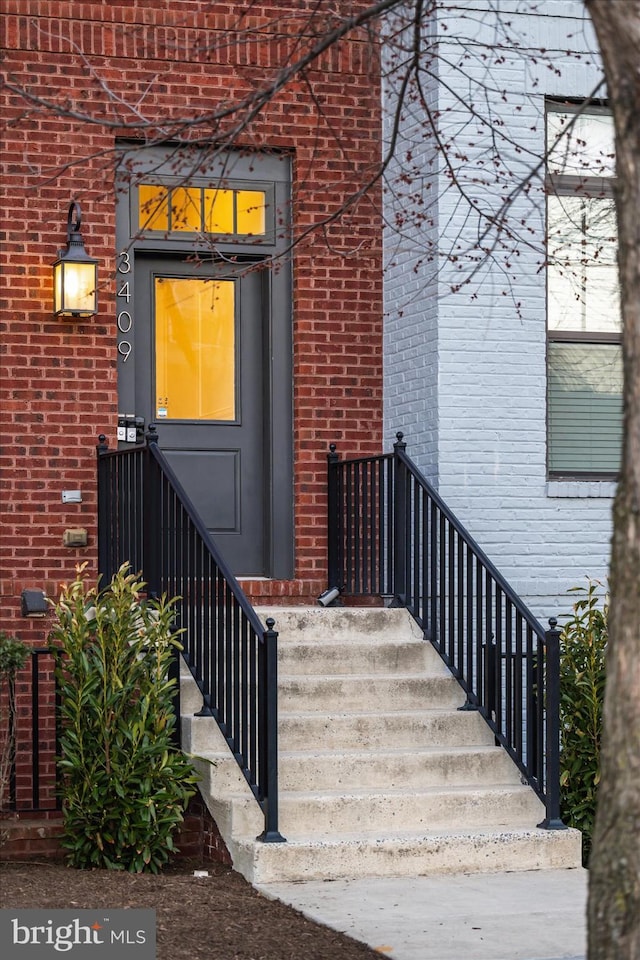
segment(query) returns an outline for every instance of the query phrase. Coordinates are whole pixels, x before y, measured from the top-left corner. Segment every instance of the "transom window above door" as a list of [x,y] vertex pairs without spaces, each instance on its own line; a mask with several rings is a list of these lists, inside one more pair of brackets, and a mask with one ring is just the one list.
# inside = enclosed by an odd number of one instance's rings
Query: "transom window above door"
[[270,186],[266,184],[261,190],[254,185],[207,186],[145,182],[137,187],[137,217],[138,229],[144,232],[185,235],[190,233],[254,239],[259,242],[268,240],[273,228],[273,205]]

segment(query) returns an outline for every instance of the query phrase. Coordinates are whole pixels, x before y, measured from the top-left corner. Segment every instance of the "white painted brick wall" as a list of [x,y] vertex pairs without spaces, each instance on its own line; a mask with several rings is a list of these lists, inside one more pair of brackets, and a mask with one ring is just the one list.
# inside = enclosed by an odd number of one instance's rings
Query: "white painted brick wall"
[[[398,429],[404,431],[409,452],[509,581],[538,616],[545,618],[570,608],[566,590],[586,577],[607,577],[613,484],[547,482],[546,472],[546,333],[545,272],[541,268],[544,213],[541,172],[532,178],[531,188],[514,198],[508,221],[520,238],[479,265],[474,281],[457,292],[451,290],[477,253],[478,220],[450,182],[443,165],[433,174],[433,143],[423,137],[424,122],[412,107],[390,176],[392,189],[387,195],[387,222],[411,203],[438,194],[432,226],[404,224],[401,235],[391,226],[386,233],[385,433],[388,450]],[[451,137],[450,157],[457,177],[472,200],[495,213],[502,198],[521,182],[544,152],[544,96],[581,97],[592,92],[602,77],[593,34],[582,4],[573,0],[510,0],[489,4],[487,0],[459,1],[440,14],[439,35],[443,40],[437,67],[440,83],[431,82],[428,93],[440,111],[442,135]],[[471,104],[512,141],[501,145],[502,168],[492,165],[485,149],[491,134],[473,122],[465,104]],[[405,158],[408,150],[423,163],[424,181],[397,186],[397,174],[411,165]],[[425,241],[437,241],[442,252],[457,251],[457,263],[424,259]],[[387,107],[393,102],[393,89],[384,91]]]

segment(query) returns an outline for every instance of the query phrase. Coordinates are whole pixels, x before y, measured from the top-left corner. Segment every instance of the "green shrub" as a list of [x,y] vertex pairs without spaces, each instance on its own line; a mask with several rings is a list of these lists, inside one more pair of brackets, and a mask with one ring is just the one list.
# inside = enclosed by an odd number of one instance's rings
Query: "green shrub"
[[140,597],[144,584],[124,565],[104,590],[88,587],[81,566],[74,581],[64,587],[55,608],[57,623],[51,634],[51,648],[56,658],[56,675],[60,685],[62,730],[60,767],[62,787],[64,832],[62,842],[71,865],[84,868],[98,866],[133,872],[157,872],[175,850],[172,835],[183,818],[183,812],[197,778],[188,758],[173,745],[172,736],[176,722],[172,701],[175,681],[168,678],[169,663],[179,644],[172,633],[173,601],[149,601]]
[[[16,674],[24,667],[29,656],[29,648],[26,644],[14,637],[0,630],[0,810],[6,809],[9,784],[15,756],[15,719],[16,713],[15,684]],[[0,843],[4,838],[4,834],[0,832]]]
[[590,580],[588,586],[572,588],[580,596],[573,605],[573,613],[563,627],[561,638],[560,716],[561,724],[561,812],[566,824],[583,831],[583,860],[586,864],[590,852],[596,805],[597,786],[599,781],[599,765],[603,703],[605,684],[605,655],[607,640],[607,602],[602,603],[600,592],[603,584]]

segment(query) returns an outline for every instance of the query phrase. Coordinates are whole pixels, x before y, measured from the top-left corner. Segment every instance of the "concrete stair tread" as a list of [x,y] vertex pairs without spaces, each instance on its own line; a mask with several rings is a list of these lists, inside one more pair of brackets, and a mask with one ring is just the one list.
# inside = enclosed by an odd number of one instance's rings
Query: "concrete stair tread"
[[359,788],[354,787],[333,789],[311,790],[280,790],[279,796],[282,802],[292,798],[300,800],[307,799],[320,799],[324,800],[386,797],[391,796],[400,798],[407,796],[414,797],[418,796],[429,797],[436,795],[454,795],[471,793],[475,796],[486,796],[494,794],[506,794],[517,791],[529,797],[531,791],[527,784],[496,784],[472,786],[464,785],[438,785],[407,788],[403,787]]
[[[546,835],[564,835],[568,831],[547,831],[534,825],[510,824],[506,822],[488,826],[479,826],[466,829],[462,827],[444,828],[438,827],[432,830],[418,829],[390,829],[381,835],[380,831],[366,831],[348,832],[337,834],[305,833],[286,835],[284,844],[278,845],[283,848],[287,846],[332,847],[353,846],[390,845],[411,843],[432,842],[439,839],[462,839],[469,840],[499,838],[509,838],[521,839],[526,838],[547,839]],[[254,838],[248,838],[240,843],[252,843]],[[262,843],[256,839],[257,845]]]
[[273,606],[261,607],[258,612],[263,624],[269,615],[275,619],[275,629],[279,635],[279,644],[316,641],[322,644],[343,641],[346,635],[351,643],[364,642],[372,644],[404,639],[424,642],[422,631],[410,617],[406,610],[401,608],[347,607],[323,608],[319,606]]
[[373,681],[377,683],[387,681],[395,683],[402,680],[415,681],[421,679],[457,682],[447,671],[442,673],[425,671],[406,673],[396,673],[384,675],[373,673],[308,673],[304,675],[283,673],[283,671],[279,671],[278,680],[300,683],[344,681]]
[[[464,746],[427,746],[421,745],[401,747],[381,747],[376,749],[375,756],[371,758],[371,750],[366,746],[360,749],[355,747],[341,750],[329,749],[324,750],[311,747],[310,749],[284,749],[278,751],[280,760],[293,759],[333,759],[342,763],[351,759],[356,761],[368,757],[374,761],[386,758],[408,758],[421,757],[425,759],[452,756],[466,757],[477,754],[503,756],[502,748],[485,744]],[[221,752],[212,750],[202,750],[197,755],[203,759],[218,760]]]
[[367,709],[374,703],[392,704],[397,708],[422,710],[431,707],[443,707],[456,708],[464,702],[464,695],[460,686],[452,676],[415,674],[413,675],[386,676],[378,675],[342,676],[279,677],[279,684],[281,712],[287,712],[293,709],[299,712],[310,710],[332,713],[343,710],[346,705],[350,712]]
[[[386,757],[410,757],[423,756],[424,758],[457,755],[463,757],[477,753],[495,755],[502,755],[502,747],[483,744],[466,746],[464,745],[447,747],[418,745],[414,746],[377,748],[375,752],[375,761]],[[342,762],[352,759],[359,759],[365,756],[370,756],[370,749],[364,746],[360,749],[353,748],[340,750],[330,749],[323,750],[312,747],[307,750],[279,750],[280,759],[318,758],[316,759],[333,758]]]
[[[404,717],[411,719],[434,715],[443,716],[460,713],[456,707],[449,706],[439,707],[434,707],[417,710],[400,709],[396,710],[385,707],[384,713],[379,710],[369,711],[360,709],[335,711],[324,714],[323,719],[327,721],[333,721],[338,722],[345,717],[380,718],[385,716]],[[317,711],[295,711],[279,710],[279,716],[288,719],[296,718],[303,719],[317,719],[318,715]]]
[[397,635],[373,634],[366,634],[356,635],[356,639],[349,640],[332,634],[322,638],[322,643],[318,640],[300,639],[300,637],[293,637],[282,634],[282,643],[307,649],[327,648],[335,650],[338,646],[351,649],[370,647],[372,644],[399,647],[405,646],[419,648],[429,648],[431,644],[422,637],[402,636],[399,632]]
[[351,649],[356,648],[360,649],[370,647],[372,643],[379,645],[385,645],[393,648],[406,646],[418,649],[429,648],[429,642],[421,637],[405,637],[401,635],[366,635],[358,635],[356,640],[350,640],[337,636],[328,636],[322,639],[321,646],[319,641],[296,638],[287,638],[283,635],[283,643],[300,646],[302,648],[315,650],[319,647],[334,649],[340,647]]

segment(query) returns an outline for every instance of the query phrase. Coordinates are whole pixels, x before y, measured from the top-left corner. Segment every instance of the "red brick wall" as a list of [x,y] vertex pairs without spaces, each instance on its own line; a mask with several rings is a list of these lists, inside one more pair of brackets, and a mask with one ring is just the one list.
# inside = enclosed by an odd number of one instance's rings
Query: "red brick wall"
[[[62,859],[66,853],[59,843],[63,829],[61,812],[54,811],[40,816],[17,814],[0,817],[0,861],[38,859]],[[183,822],[174,839],[178,849],[177,860],[191,860],[203,863],[217,862],[232,866],[232,860],[224,841],[200,794],[196,793],[189,802]]]
[[[110,151],[125,128],[67,118],[4,88],[0,105],[4,117],[1,290],[2,394],[0,626],[40,643],[46,635],[46,623],[19,618],[19,597],[23,587],[42,587],[53,596],[81,560],[95,567],[95,483],[94,444],[102,431],[114,446],[117,408],[114,287],[115,253],[115,202]],[[245,96],[276,72],[292,45],[293,24],[285,19],[278,28],[268,22],[286,12],[286,4],[254,4],[242,27],[252,31],[241,38],[235,31],[238,5],[197,0],[111,0],[109,4],[32,0],[5,0],[2,17],[5,76],[37,97],[122,124],[121,100],[132,106],[124,119],[136,123],[136,110],[152,121],[197,114],[222,100]],[[323,582],[326,550],[324,529],[326,450],[332,440],[344,454],[379,452],[381,432],[381,239],[375,191],[328,229],[328,241],[314,232],[296,248],[294,263],[294,433],[296,568],[291,594],[300,596]],[[375,50],[363,32],[328,52],[305,77],[282,90],[242,135],[242,143],[290,150],[294,158],[294,225],[301,236],[319,215],[336,212],[380,156]],[[51,265],[64,241],[69,200],[79,199],[83,213],[82,232],[88,252],[101,260],[100,314],[88,323],[51,320]],[[90,544],[85,550],[62,547],[64,528],[86,526]],[[62,505],[61,490],[80,488],[84,499],[81,505]],[[313,4],[298,0],[289,6],[303,19]]]

